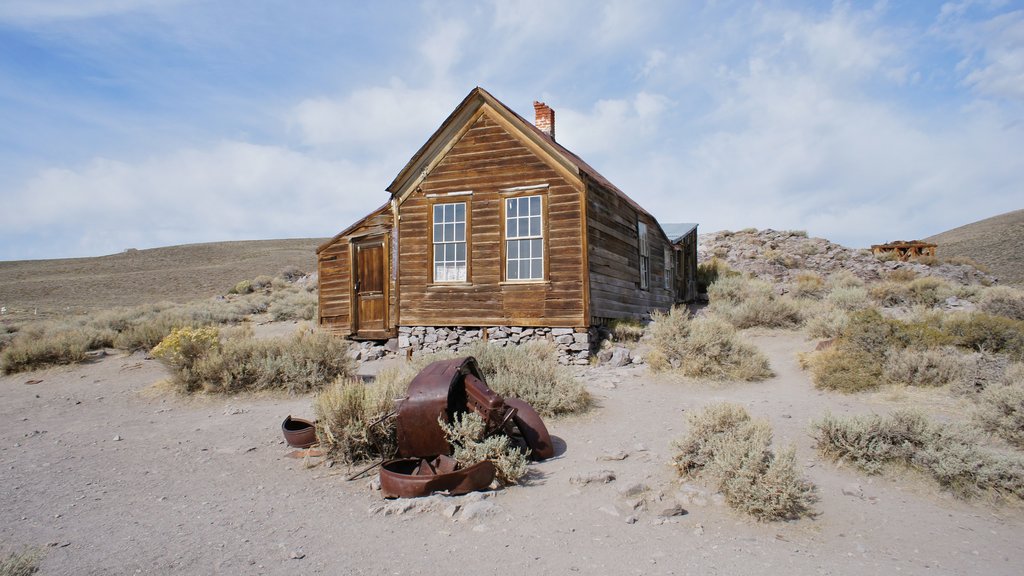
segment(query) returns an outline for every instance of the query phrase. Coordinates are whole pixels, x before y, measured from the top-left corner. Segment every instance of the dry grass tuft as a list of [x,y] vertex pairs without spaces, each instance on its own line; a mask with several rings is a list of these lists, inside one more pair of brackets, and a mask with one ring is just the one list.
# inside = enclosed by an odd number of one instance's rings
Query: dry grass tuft
[[485,438],[486,425],[482,417],[473,412],[455,415],[451,424],[439,419],[439,423],[445,434],[446,438],[453,448],[453,457],[464,468],[489,459],[496,469],[496,479],[503,485],[516,484],[527,472],[527,460],[528,452],[523,452],[517,447],[513,447],[509,437],[501,434],[495,435]]
[[648,357],[649,364],[653,370],[674,370],[685,376],[721,380],[739,380],[754,381],[766,379],[773,375],[766,357],[754,347],[740,340],[732,326],[714,318],[702,318],[690,319],[685,308],[675,307],[667,313],[654,313],[651,326],[652,350]]
[[978,305],[980,310],[989,314],[1019,320],[1024,320],[1024,291],[1005,286],[995,286],[987,288],[982,292]]
[[350,376],[354,371],[353,363],[347,356],[347,342],[324,333],[299,333],[290,338],[258,340],[243,332],[227,339],[218,339],[215,328],[184,328],[175,330],[151,352],[172,371],[172,382],[183,392],[203,391],[222,393],[267,390],[285,390],[291,393],[303,393],[321,388],[337,378]]
[[37,549],[27,549],[17,553],[11,553],[5,558],[0,558],[0,576],[30,576],[37,573],[40,568],[40,564],[43,555],[41,550]]
[[[739,275],[739,273],[732,269],[722,260],[716,255],[711,260],[698,264],[696,278],[696,282],[698,286],[698,291],[702,292],[706,292],[710,286],[720,279]],[[721,257],[726,256],[726,252],[722,252]]]
[[943,487],[960,497],[970,497],[982,491],[987,491],[1024,498],[1024,460],[1018,455],[1007,455],[981,447],[976,436],[964,427],[932,423],[917,411],[899,410],[887,416],[874,415],[857,417],[841,418],[827,414],[820,420],[812,423],[812,433],[822,454],[836,460],[847,460],[869,474],[878,474],[889,464],[901,464],[925,471]]
[[701,412],[689,416],[689,433],[672,444],[675,450],[674,462],[681,476],[695,476],[703,472],[713,478],[731,506],[764,521],[797,518],[811,513],[810,506],[814,500],[814,486],[798,473],[795,462],[795,448],[789,447],[777,455],[771,451],[772,431],[767,421],[753,421],[743,408],[734,404],[723,403],[711,405]]
[[883,369],[885,379],[888,383],[922,387],[939,387],[960,382],[974,363],[970,357],[953,348],[919,349],[905,348],[892,351],[888,356]]
[[1024,449],[1024,380],[1018,376],[1009,383],[989,386],[982,391],[978,398],[978,403],[973,414],[974,421],[984,430],[1000,437],[1017,448]]
[[734,276],[720,279],[708,288],[710,302],[709,311],[738,328],[747,328],[756,326],[771,327],[793,327],[799,325],[802,319],[798,305],[791,298],[777,296],[772,286],[764,281],[749,279],[739,276]]
[[615,341],[622,342],[636,342],[640,340],[644,334],[644,327],[640,322],[633,320],[613,320],[609,326],[609,330]]
[[518,398],[530,404],[544,417],[585,412],[590,406],[591,398],[583,384],[576,379],[571,370],[557,363],[558,352],[554,345],[546,342],[531,342],[516,346],[498,346],[484,342],[476,342],[459,355],[475,357],[489,387],[504,397]]
[[820,299],[824,297],[827,292],[825,281],[820,275],[812,272],[802,273],[797,275],[794,281],[790,286],[790,293],[794,298]]
[[396,399],[405,395],[407,386],[400,383],[401,379],[397,375],[382,371],[381,377],[370,383],[341,378],[317,394],[312,403],[317,420],[316,433],[321,447],[330,459],[351,464],[391,457],[397,449],[397,437],[394,421],[387,416],[394,410]]

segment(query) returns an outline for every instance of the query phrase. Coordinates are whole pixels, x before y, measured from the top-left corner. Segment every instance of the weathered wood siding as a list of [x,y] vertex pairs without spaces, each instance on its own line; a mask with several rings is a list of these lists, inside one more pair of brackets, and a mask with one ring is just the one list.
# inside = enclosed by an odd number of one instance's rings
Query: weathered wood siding
[[[635,209],[621,196],[595,183],[590,183],[587,194],[587,225],[589,260],[591,322],[597,324],[612,319],[641,319],[653,309],[666,310],[675,303],[674,290],[664,288],[666,270],[664,248],[671,245],[653,218]],[[640,254],[638,242],[638,220],[646,223],[650,258],[650,279],[647,289],[641,289],[640,272]]]
[[697,230],[695,229],[677,242],[677,263],[679,287],[677,293],[678,300],[685,302],[692,302],[697,296],[696,276],[697,264],[697,243],[698,239]]
[[[485,112],[470,127],[418,187],[399,206],[399,324],[409,326],[586,326],[583,267],[580,255],[582,241],[580,185],[567,180]],[[508,197],[542,195],[546,282],[512,284],[504,281],[504,239],[503,202]],[[468,270],[466,283],[456,285],[433,283],[432,207],[433,203],[467,202],[467,240]],[[546,189],[507,193],[500,190],[547,183]],[[432,196],[472,190],[472,195],[441,197]]]
[[[318,258],[319,291],[318,300],[318,324],[324,329],[333,333],[348,335],[352,334],[352,261],[351,240],[390,233],[392,217],[388,209],[374,211],[356,226],[337,237],[319,251]],[[390,304],[393,311],[394,305],[393,298]]]

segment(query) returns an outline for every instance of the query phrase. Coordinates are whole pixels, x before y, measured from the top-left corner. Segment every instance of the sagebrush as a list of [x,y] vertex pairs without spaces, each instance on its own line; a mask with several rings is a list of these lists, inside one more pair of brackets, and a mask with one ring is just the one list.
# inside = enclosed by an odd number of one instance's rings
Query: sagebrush
[[397,434],[392,415],[397,399],[405,395],[408,386],[397,375],[396,370],[384,370],[373,382],[367,383],[349,378],[339,379],[316,395],[313,402],[314,412],[317,420],[316,431],[320,446],[329,459],[352,464],[392,457],[397,449]]
[[1024,459],[1018,454],[1010,455],[982,447],[974,433],[965,426],[933,423],[921,413],[913,410],[898,410],[886,416],[876,414],[843,418],[827,414],[821,419],[812,423],[812,433],[820,453],[835,460],[848,461],[869,474],[879,474],[888,465],[904,465],[925,471],[944,488],[961,497],[970,497],[984,491],[1024,498]]
[[754,421],[743,408],[735,404],[721,403],[712,405],[688,418],[689,428],[687,435],[673,443],[675,465],[680,475],[685,477],[705,474],[713,478],[731,506],[764,521],[795,518],[811,514],[811,505],[815,499],[815,487],[797,471],[794,448],[790,447],[777,454],[770,449],[773,434],[767,421]]
[[205,391],[223,393],[232,393],[244,391],[283,390],[293,393],[308,392],[325,386],[339,377],[352,376],[355,366],[347,354],[348,344],[342,340],[325,333],[300,332],[290,338],[256,339],[244,331],[232,337],[221,338],[214,327],[176,329],[152,351],[153,355],[171,370],[173,383],[183,392]]
[[482,417],[474,412],[468,412],[455,415],[450,423],[439,419],[439,424],[444,432],[447,440],[453,447],[453,456],[461,467],[465,468],[489,459],[495,467],[497,481],[503,485],[515,484],[527,473],[527,453],[512,445],[510,438],[502,434],[493,435],[485,438],[486,425]]
[[741,340],[732,326],[718,319],[704,317],[691,319],[685,308],[675,307],[666,313],[654,312],[650,326],[652,351],[648,354],[648,362],[651,368],[657,371],[675,371],[685,376],[718,380],[737,380],[756,381],[768,378],[773,375],[766,357],[753,346]]

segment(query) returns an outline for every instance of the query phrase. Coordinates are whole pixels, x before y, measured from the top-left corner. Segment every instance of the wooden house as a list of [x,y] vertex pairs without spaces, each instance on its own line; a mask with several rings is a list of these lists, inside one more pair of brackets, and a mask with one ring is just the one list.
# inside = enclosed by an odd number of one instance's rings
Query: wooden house
[[696,267],[694,227],[693,258],[663,230],[655,218],[590,166],[555,141],[554,110],[535,101],[536,125],[530,123],[481,88],[474,88],[388,185],[389,201],[318,248],[319,294],[319,326],[358,339],[394,338],[403,327],[560,327],[582,332],[613,319],[638,319],[689,298]]

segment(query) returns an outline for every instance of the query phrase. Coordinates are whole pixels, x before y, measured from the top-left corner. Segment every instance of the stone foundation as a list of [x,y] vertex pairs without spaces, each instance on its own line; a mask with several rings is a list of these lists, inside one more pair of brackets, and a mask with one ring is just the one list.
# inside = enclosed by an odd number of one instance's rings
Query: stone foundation
[[548,328],[496,326],[483,328],[473,327],[449,327],[403,326],[398,328],[398,336],[383,343],[370,341],[359,342],[354,351],[355,360],[373,360],[389,356],[415,356],[443,351],[461,352],[475,342],[485,339],[490,345],[502,346],[515,345],[532,341],[553,342],[559,352],[558,362],[564,365],[585,365],[589,363],[591,354],[591,338],[587,331],[579,332],[572,328]]

